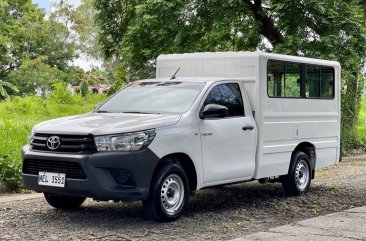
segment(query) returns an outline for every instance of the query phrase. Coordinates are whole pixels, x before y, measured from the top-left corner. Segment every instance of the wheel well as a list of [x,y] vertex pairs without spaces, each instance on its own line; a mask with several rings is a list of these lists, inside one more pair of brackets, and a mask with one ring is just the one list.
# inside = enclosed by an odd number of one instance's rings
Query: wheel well
[[154,176],[159,168],[166,163],[172,161],[178,163],[182,166],[187,176],[189,183],[190,191],[195,191],[197,187],[197,176],[195,167],[193,162],[189,156],[187,154],[183,153],[173,153],[175,154],[170,154],[163,157],[159,162],[154,171]]
[[309,159],[310,159],[310,163],[309,163],[311,167],[312,173],[312,178],[316,177],[315,176],[316,155],[316,149],[314,145],[308,142],[303,142],[299,144],[298,144],[294,150],[292,154],[292,157],[296,151],[301,151],[308,155]]

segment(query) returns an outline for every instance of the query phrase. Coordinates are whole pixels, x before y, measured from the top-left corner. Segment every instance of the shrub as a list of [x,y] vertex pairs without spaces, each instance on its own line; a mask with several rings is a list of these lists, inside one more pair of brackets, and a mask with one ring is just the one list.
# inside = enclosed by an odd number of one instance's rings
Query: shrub
[[56,102],[58,104],[72,104],[74,101],[74,99],[71,92],[67,90],[66,83],[57,83],[53,85],[53,93],[51,94],[47,97],[48,100]]
[[65,91],[66,87],[64,84],[55,84],[53,93],[48,95],[45,99],[37,96],[19,97],[14,97],[7,101],[0,102],[0,183],[5,183],[13,187],[20,187],[21,183],[21,149],[28,141],[28,135],[34,125],[42,121],[59,117],[73,115],[87,112],[92,110],[96,104],[106,99],[106,95],[89,95],[86,102],[80,95],[73,95],[69,92]]
[[80,92],[83,97],[86,97],[88,95],[89,91],[89,87],[88,83],[86,79],[83,79],[80,87]]

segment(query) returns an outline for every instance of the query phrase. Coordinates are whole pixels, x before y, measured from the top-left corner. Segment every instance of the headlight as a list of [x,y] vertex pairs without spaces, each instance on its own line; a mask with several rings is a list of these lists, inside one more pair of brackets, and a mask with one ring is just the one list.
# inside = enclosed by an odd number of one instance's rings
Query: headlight
[[94,138],[97,149],[99,152],[112,151],[126,151],[124,152],[133,151],[138,151],[143,149],[147,147],[152,141],[156,135],[155,130],[144,131],[131,133],[113,135],[101,136],[97,136]]

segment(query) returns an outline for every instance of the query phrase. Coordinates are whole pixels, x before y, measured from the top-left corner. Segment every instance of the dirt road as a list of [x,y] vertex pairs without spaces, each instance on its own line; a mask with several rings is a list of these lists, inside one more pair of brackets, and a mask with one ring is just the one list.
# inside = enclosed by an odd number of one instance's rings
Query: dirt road
[[209,189],[199,191],[190,199],[188,208],[181,219],[172,223],[156,223],[148,220],[145,216],[140,202],[128,203],[110,203],[88,200],[80,210],[67,212],[56,210],[47,205],[43,199],[34,199],[30,200],[0,203],[0,240],[144,240],[227,240],[266,230],[270,228],[317,216],[340,211],[354,207],[366,205],[366,159],[364,160],[349,160],[316,173],[316,177],[308,194],[302,196],[289,198],[285,197],[280,184],[260,184],[254,182]]

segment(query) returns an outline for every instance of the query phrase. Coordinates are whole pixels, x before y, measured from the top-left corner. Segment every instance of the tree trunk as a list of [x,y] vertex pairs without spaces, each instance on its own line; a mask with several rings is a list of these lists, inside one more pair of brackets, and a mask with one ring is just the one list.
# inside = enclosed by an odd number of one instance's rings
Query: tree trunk
[[264,37],[266,37],[273,47],[284,42],[284,37],[280,31],[275,25],[273,19],[272,19],[268,16],[266,14],[262,6],[262,0],[253,0],[255,1],[248,0],[244,0],[244,2],[249,8],[252,12],[254,17],[257,21],[261,23],[261,27],[260,32]]

